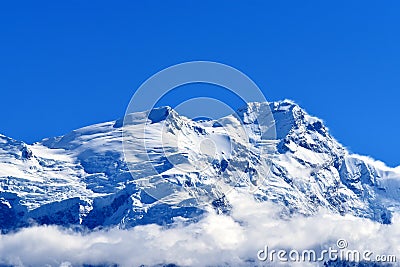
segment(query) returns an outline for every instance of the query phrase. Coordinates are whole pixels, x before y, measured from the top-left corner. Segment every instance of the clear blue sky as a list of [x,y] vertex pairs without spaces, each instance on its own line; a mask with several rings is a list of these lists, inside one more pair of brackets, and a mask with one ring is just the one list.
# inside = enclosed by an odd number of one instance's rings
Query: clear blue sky
[[49,136],[61,135],[76,128],[121,117],[134,91],[143,81],[156,72],[171,65],[192,60],[206,60],[222,62],[237,68],[249,75],[264,91],[268,100],[293,99],[310,113],[324,119],[335,137],[354,152],[368,155],[394,166],[400,164],[399,112],[400,86],[400,1],[242,1],[241,5],[233,1],[109,1],[2,1],[0,8],[0,132],[8,136],[28,142],[33,142]]

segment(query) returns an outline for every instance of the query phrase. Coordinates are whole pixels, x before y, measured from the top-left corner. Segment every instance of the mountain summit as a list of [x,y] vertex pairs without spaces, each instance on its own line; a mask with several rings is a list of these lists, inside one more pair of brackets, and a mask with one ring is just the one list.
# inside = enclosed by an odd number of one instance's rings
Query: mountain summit
[[270,201],[282,204],[282,217],[297,213],[311,215],[324,208],[334,213],[351,214],[387,224],[391,222],[392,213],[400,208],[400,172],[378,163],[367,157],[351,154],[330,135],[322,120],[309,115],[291,100],[270,103],[250,103],[233,114],[216,120],[206,121],[194,121],[180,115],[168,106],[128,115],[116,121],[101,123],[75,130],[63,136],[45,139],[31,146],[0,134],[0,229],[4,232],[34,224],[83,225],[91,229],[110,226],[125,228],[152,223],[167,225],[179,217],[191,222],[213,209],[221,213],[230,213],[229,192],[234,189],[246,192],[259,201]]

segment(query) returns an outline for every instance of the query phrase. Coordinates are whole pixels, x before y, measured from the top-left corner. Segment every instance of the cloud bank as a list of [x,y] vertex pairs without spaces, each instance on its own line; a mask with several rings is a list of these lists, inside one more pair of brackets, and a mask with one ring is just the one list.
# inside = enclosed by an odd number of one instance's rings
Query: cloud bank
[[395,214],[392,225],[382,225],[369,220],[348,215],[342,216],[322,211],[313,217],[296,216],[290,219],[284,220],[279,217],[280,208],[272,203],[257,203],[245,195],[235,191],[228,196],[233,208],[232,214],[228,216],[211,213],[196,223],[188,224],[177,222],[171,227],[167,228],[156,225],[148,225],[135,227],[129,230],[113,229],[97,231],[84,234],[53,226],[40,226],[23,229],[16,233],[0,236],[0,264],[10,264],[16,266],[75,266],[83,264],[117,264],[121,266],[158,265],[156,264],[174,263],[181,266],[209,266],[222,265],[242,266],[266,265],[257,260],[257,252],[267,246],[272,249],[320,249],[335,245],[338,239],[343,238],[347,240],[350,249],[369,250],[377,254],[392,254],[400,256],[400,216]]

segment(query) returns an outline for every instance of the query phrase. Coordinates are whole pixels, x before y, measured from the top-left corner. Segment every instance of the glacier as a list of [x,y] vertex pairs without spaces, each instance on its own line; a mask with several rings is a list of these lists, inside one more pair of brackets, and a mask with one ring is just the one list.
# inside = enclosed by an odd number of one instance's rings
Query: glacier
[[[31,145],[0,134],[0,229],[3,234],[34,225],[55,225],[88,229],[100,229],[110,227],[126,229],[139,225],[157,224],[165,227],[180,219],[189,224],[197,221],[211,211],[229,215],[231,206],[228,195],[234,191],[251,195],[256,201],[276,203],[282,207],[281,218],[289,218],[295,214],[312,215],[323,209],[339,215],[349,214],[384,224],[390,224],[394,213],[400,210],[400,168],[390,168],[368,157],[351,153],[331,135],[321,119],[310,115],[293,101],[285,100],[275,102],[249,103],[234,114],[215,120],[203,120],[195,121],[180,115],[171,107],[161,107],[146,111],[133,113],[115,121],[96,124],[75,130],[63,136],[47,138]],[[256,119],[266,108],[272,111],[276,132],[275,138],[265,138]]]

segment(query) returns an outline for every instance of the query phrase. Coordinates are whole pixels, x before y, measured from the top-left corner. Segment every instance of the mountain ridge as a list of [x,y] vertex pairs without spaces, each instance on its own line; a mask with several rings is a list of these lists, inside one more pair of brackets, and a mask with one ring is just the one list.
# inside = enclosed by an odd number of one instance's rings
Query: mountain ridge
[[293,101],[285,100],[280,102],[249,103],[236,113],[216,120],[196,122],[178,114],[171,107],[162,107],[147,111],[129,114],[121,119],[80,128],[62,136],[44,139],[31,145],[0,135],[0,219],[0,228],[5,232],[33,224],[82,225],[90,229],[113,226],[125,228],[147,223],[169,224],[179,217],[189,221],[196,220],[211,208],[218,212],[229,213],[229,190],[245,190],[259,201],[271,201],[281,204],[287,216],[297,213],[311,215],[321,208],[325,208],[335,213],[356,215],[386,224],[391,222],[391,214],[400,208],[400,172],[395,168],[386,167],[365,157],[352,154],[332,137],[321,119],[311,116]]

